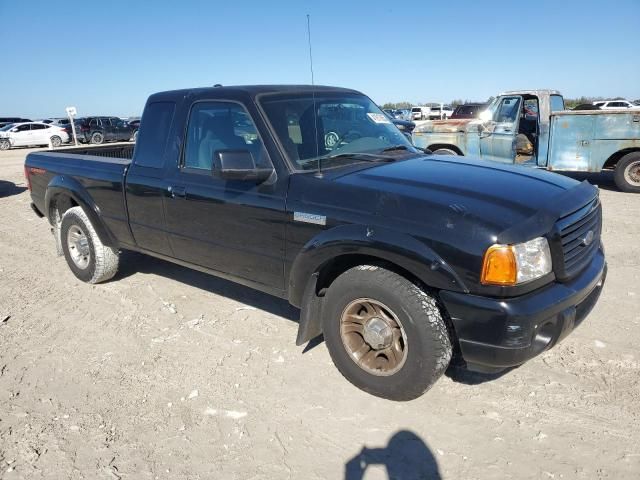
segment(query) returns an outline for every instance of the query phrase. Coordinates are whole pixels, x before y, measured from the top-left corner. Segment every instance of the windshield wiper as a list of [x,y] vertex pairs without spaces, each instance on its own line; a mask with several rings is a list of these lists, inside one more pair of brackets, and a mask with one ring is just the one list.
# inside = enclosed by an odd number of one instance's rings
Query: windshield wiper
[[382,155],[360,152],[361,153],[356,152],[346,153],[347,152],[333,155],[327,155],[304,160],[301,164],[306,165],[319,162],[321,163],[327,160],[336,160],[353,158],[359,160],[367,162],[392,162],[396,160],[391,157]]
[[398,144],[400,145],[394,145],[383,149],[382,152],[388,152],[400,150],[406,150],[410,149],[405,145],[402,145]]
[[353,152],[351,153],[342,153],[334,155],[324,156],[326,157],[320,157],[320,160],[332,159],[351,158],[361,159],[365,161],[374,162],[392,162],[395,160],[392,158],[387,156],[375,154],[365,153],[361,153]]

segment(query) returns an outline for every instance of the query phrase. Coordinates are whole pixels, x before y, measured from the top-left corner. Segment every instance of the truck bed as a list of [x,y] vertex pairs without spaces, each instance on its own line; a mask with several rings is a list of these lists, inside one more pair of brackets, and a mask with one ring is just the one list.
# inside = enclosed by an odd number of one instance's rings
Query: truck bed
[[[88,146],[29,153],[25,161],[25,172],[29,177],[32,193],[33,204],[39,212],[50,218],[49,208],[45,203],[45,196],[48,187],[60,186],[61,189],[88,193],[88,198],[81,198],[80,194],[71,201],[81,205],[85,205],[102,218],[105,224],[118,239],[120,235],[129,236],[124,190],[124,175],[133,155],[134,145],[98,146],[94,147]],[[48,188],[52,193],[56,188]]]
[[551,114],[550,137],[550,143],[548,168],[554,170],[600,172],[605,165],[606,160],[610,158],[617,152],[634,150],[640,147],[640,111],[636,110],[623,109],[614,110],[559,111]]

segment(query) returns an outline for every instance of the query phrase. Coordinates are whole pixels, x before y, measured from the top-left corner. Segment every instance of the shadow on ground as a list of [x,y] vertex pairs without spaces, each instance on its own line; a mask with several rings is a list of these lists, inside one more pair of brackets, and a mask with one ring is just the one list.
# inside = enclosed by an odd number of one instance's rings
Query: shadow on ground
[[587,180],[590,184],[596,185],[605,190],[615,191],[619,193],[623,193],[617,187],[614,180],[614,171],[603,171],[605,172],[595,173],[571,172],[554,172],[574,179],[578,181],[582,181]]
[[[217,295],[223,296],[297,323],[299,321],[300,311],[288,303],[288,301],[218,277],[184,267],[146,255],[130,251],[123,251],[121,255],[120,268],[114,280],[122,279],[140,272],[162,276]],[[455,382],[470,385],[477,385],[498,379],[511,370],[488,374],[472,372],[458,366],[450,366],[445,374]],[[324,339],[321,334],[307,343],[303,351],[304,354],[323,343]]]
[[507,374],[516,368],[515,366],[498,372],[490,373],[484,373],[467,370],[467,369],[461,366],[454,365],[450,365],[444,374],[452,380],[452,381],[466,385],[478,385],[496,380]]
[[230,281],[155,258],[150,256],[128,251],[124,251],[121,258],[119,271],[115,279],[125,278],[139,272],[158,275],[234,300],[281,317],[291,321],[298,322],[299,316],[299,310],[292,306],[287,301]]
[[362,480],[369,466],[383,466],[386,470],[388,480],[410,480],[421,479],[438,480],[442,478],[435,458],[429,448],[419,436],[410,431],[402,430],[393,435],[385,448],[369,448],[364,446],[360,452],[346,463],[344,480]]
[[23,192],[28,189],[25,187],[16,185],[12,182],[4,180],[0,180],[0,198],[8,197],[10,196],[17,195]]

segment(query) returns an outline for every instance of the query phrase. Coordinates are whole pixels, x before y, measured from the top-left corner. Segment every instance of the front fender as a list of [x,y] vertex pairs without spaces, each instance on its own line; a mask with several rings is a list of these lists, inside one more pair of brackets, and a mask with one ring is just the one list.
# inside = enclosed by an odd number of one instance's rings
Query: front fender
[[322,232],[307,243],[300,252],[293,263],[289,277],[289,300],[292,305],[300,307],[308,283],[312,276],[331,260],[343,255],[363,255],[378,258],[396,265],[409,272],[429,287],[464,292],[468,292],[467,288],[459,277],[447,264],[443,259],[424,243],[409,235],[380,227],[357,225],[342,225]]
[[45,195],[45,211],[43,212],[47,217],[51,225],[54,225],[55,220],[51,215],[51,207],[57,200],[60,195],[64,195],[68,196],[83,209],[89,218],[98,236],[104,245],[113,247],[117,247],[117,242],[111,232],[102,220],[99,208],[95,203],[82,184],[75,179],[68,176],[60,175],[52,178],[47,187]]

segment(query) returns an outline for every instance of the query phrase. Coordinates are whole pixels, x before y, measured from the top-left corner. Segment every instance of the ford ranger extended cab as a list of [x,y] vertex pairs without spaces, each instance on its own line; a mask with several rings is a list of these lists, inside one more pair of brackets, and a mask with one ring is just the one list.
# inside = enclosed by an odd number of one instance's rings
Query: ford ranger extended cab
[[521,364],[555,345],[583,321],[599,297],[607,271],[601,240],[601,208],[597,188],[553,173],[455,157],[425,154],[414,147],[369,98],[354,90],[313,86],[248,86],[193,89],[156,93],[147,100],[136,145],[105,146],[30,153],[24,165],[35,213],[49,220],[58,250],[77,279],[93,283],[109,280],[116,274],[121,250],[137,251],[232,280],[285,299],[301,310],[297,341],[299,346],[322,334],[333,360],[344,376],[361,389],[384,398],[407,401],[424,393],[453,361],[475,370],[494,371]]
[[640,111],[627,109],[603,110],[565,111],[563,98],[558,91],[550,90],[523,90],[507,92],[499,95],[478,120],[455,120],[428,122],[413,130],[413,143],[420,148],[425,148],[440,154],[461,155],[509,163],[521,164],[554,171],[597,172],[604,170],[613,170],[616,184],[623,192],[640,192]]

